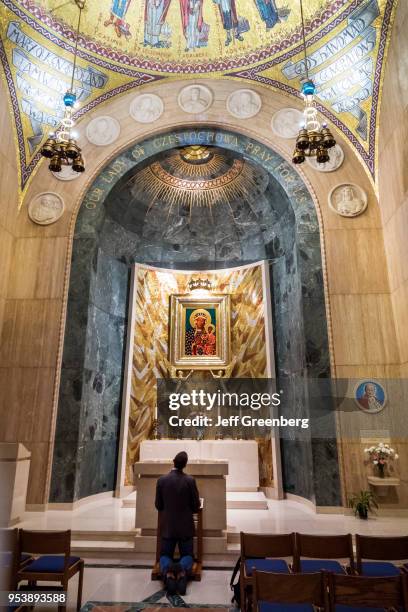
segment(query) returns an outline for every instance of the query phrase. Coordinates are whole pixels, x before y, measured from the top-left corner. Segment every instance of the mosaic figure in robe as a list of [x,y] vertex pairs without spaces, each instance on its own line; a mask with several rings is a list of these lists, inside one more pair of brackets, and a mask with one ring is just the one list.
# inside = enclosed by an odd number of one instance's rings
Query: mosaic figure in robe
[[192,49],[208,45],[209,26],[203,21],[203,0],[180,0],[180,7],[183,32],[186,42],[186,46],[185,51],[187,52]]
[[110,14],[110,18],[104,22],[104,26],[107,27],[113,25],[116,34],[119,39],[123,34],[127,40],[131,35],[129,24],[125,20],[126,13],[132,0],[112,0],[111,5]]
[[242,33],[249,30],[249,24],[247,20],[238,17],[235,0],[212,0],[218,7],[223,27],[226,32],[225,46],[229,46],[234,38],[239,41],[244,41]]
[[146,0],[145,6],[144,23],[144,46],[149,46],[157,48],[170,46],[170,42],[167,40],[163,40],[163,38],[169,39],[171,34],[170,27],[166,22],[167,15],[171,0]]

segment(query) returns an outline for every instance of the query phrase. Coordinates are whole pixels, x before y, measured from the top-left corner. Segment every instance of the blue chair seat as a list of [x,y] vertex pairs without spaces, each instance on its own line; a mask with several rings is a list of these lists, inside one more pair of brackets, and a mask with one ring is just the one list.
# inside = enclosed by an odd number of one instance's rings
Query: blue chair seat
[[362,575],[367,576],[378,577],[397,576],[401,573],[398,567],[392,563],[388,562],[362,562]]
[[[44,555],[33,561],[23,568],[22,572],[55,573],[62,573],[64,570],[64,564],[65,560],[64,556]],[[80,557],[69,557],[69,567],[70,567],[80,560]]]
[[314,612],[313,604],[297,604],[277,603],[259,602],[259,611],[262,612]]
[[254,566],[257,571],[273,572],[278,573],[289,573],[289,569],[287,564],[284,560],[280,559],[245,559],[245,568],[247,576],[251,576]]
[[384,612],[384,608],[361,607],[357,607],[342,605],[336,605],[335,608],[335,612]]
[[337,561],[333,560],[307,559],[309,560],[300,560],[300,571],[303,573],[313,573],[318,572],[323,570],[338,574],[344,575],[345,571],[341,564]]

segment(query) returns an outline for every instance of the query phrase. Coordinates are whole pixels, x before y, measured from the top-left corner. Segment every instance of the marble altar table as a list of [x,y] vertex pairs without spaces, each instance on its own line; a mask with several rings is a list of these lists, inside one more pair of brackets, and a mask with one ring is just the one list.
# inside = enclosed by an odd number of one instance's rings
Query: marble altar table
[[177,440],[146,440],[141,443],[140,452],[140,461],[155,460],[164,460],[171,461],[178,452],[183,451],[187,452],[190,460],[204,461],[224,461],[228,463],[228,474],[226,478],[227,491],[234,491],[257,492],[259,487],[258,446],[255,440],[193,440],[189,439]]

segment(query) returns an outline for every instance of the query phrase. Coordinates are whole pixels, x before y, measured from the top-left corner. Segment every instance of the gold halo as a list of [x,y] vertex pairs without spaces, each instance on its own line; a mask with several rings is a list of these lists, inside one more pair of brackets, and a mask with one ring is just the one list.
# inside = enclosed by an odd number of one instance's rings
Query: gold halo
[[205,327],[206,331],[208,326],[208,325],[212,324],[211,314],[205,309],[201,308],[199,309],[195,309],[191,314],[189,319],[190,325],[194,330],[195,326],[195,319],[196,319],[198,315],[204,316],[206,320]]

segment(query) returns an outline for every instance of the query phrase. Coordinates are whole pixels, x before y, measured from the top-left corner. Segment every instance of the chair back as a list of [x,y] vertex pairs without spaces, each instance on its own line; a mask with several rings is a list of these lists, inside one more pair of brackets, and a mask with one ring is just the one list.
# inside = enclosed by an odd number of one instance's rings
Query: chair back
[[319,559],[348,559],[352,570],[354,570],[354,560],[352,534],[338,535],[312,535],[295,533],[295,540],[296,544],[295,548],[296,552],[295,556],[294,567],[295,571],[299,571],[301,557]]
[[258,534],[246,533],[240,532],[241,554],[241,559],[249,558],[286,557],[293,557],[295,550],[295,533],[283,534]]
[[264,602],[286,604],[311,604],[315,606],[327,609],[327,578],[324,572],[305,574],[279,574],[267,572],[259,572],[254,569],[253,578],[253,593],[254,609],[258,611],[260,602]]
[[372,536],[365,536],[356,534],[356,552],[358,571],[361,571],[361,562],[363,559],[374,560],[393,561],[398,560],[408,560],[408,536],[394,537]]
[[388,577],[344,576],[335,574],[331,574],[328,578],[329,582],[330,606],[331,610],[335,610],[335,605],[345,605],[353,607],[368,607],[384,609],[392,608],[401,609],[407,612],[407,583],[408,575]]
[[19,534],[19,559],[23,552],[35,555],[65,555],[64,573],[68,570],[71,542],[71,530],[61,531],[32,531],[20,529]]

